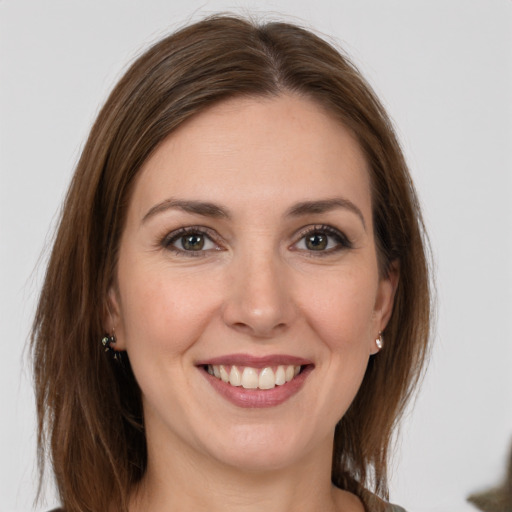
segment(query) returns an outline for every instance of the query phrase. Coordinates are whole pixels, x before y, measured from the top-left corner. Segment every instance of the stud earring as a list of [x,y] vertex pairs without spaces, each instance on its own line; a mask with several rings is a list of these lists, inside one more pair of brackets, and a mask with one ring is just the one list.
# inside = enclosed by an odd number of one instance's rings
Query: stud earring
[[378,337],[375,341],[378,348],[380,351],[383,347],[384,345],[383,335],[382,331],[380,332]]

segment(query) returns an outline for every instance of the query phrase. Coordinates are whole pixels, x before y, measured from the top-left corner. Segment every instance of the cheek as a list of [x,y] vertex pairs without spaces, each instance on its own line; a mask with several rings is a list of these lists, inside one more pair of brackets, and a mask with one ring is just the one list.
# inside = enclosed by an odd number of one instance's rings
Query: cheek
[[130,279],[124,281],[125,286],[121,291],[121,296],[125,299],[122,304],[122,322],[127,352],[138,355],[142,352],[153,353],[156,357],[169,356],[183,352],[195,342],[204,328],[204,324],[209,321],[216,307],[215,300],[208,291],[195,289],[195,279],[180,279],[174,275],[167,278],[165,269],[152,269],[137,273],[135,269],[130,272]]
[[343,351],[356,350],[360,348],[366,348],[364,341],[372,337],[375,299],[377,289],[376,285],[377,277],[370,272],[365,273],[341,273],[332,275],[303,290],[301,308],[308,321],[328,346],[332,349]]
[[304,294],[303,309],[305,317],[320,342],[319,372],[322,376],[321,392],[316,395],[315,406],[318,413],[318,428],[332,428],[345,413],[355,397],[364,377],[370,356],[370,344],[373,334],[373,323],[376,288],[373,277],[360,277],[365,274],[339,274],[318,284],[312,293]]

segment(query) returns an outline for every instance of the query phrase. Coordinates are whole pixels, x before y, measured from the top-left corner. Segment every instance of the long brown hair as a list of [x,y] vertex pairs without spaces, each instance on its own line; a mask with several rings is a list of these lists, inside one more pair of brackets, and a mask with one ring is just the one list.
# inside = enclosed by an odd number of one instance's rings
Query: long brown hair
[[134,178],[144,162],[163,139],[187,119],[215,103],[236,96],[271,96],[290,91],[315,100],[354,132],[366,156],[371,174],[373,215],[381,274],[385,274],[393,264],[399,265],[400,275],[393,313],[385,332],[385,349],[371,359],[357,398],[336,427],[332,479],[337,486],[361,495],[364,486],[387,498],[387,462],[393,429],[421,373],[427,353],[430,315],[429,275],[424,240],[424,231],[416,194],[401,151],[390,122],[378,99],[353,65],[333,47],[309,31],[287,23],[269,23],[260,25],[232,16],[215,16],[191,25],[157,43],[135,61],[112,92],[94,124],[78,164],[64,204],[33,327],[32,341],[39,435],[39,454],[41,463],[49,452],[62,502],[67,512],[110,510],[126,511],[130,492],[144,474],[147,461],[141,394],[125,354],[122,364],[112,361],[101,347],[107,292],[115,275],[118,248]]

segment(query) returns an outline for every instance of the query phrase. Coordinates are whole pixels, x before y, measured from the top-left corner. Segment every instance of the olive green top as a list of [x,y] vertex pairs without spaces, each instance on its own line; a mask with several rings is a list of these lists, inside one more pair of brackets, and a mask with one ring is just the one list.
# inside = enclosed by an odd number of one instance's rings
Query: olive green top
[[[401,507],[396,505],[390,504],[389,503],[386,509],[386,512],[407,512]],[[48,512],[63,512],[65,511],[61,508],[57,508],[50,511]],[[372,512],[372,511],[365,503],[365,507],[367,510],[367,512]]]
[[403,508],[397,505],[385,502],[380,498],[366,489],[363,489],[360,496],[359,496],[363,503],[366,512],[373,512],[377,511],[382,512],[407,512]]
[[[390,504],[386,512],[407,512],[401,507],[396,505]],[[64,512],[63,509],[59,508],[58,508],[50,511],[48,512]]]
[[[402,507],[390,503],[386,503],[374,494],[364,489],[360,498],[362,500],[366,512],[375,512],[376,510],[384,512],[407,512]],[[61,508],[56,508],[48,512],[66,512]]]

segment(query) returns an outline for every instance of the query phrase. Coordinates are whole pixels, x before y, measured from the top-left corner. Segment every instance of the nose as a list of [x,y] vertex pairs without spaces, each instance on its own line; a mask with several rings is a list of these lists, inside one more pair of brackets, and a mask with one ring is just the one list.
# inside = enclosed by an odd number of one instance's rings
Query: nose
[[268,253],[253,254],[238,259],[230,269],[228,291],[224,304],[222,313],[225,324],[231,328],[253,337],[262,338],[271,338],[288,329],[296,314],[293,300],[292,285],[290,274],[284,262],[280,261],[278,257]]

